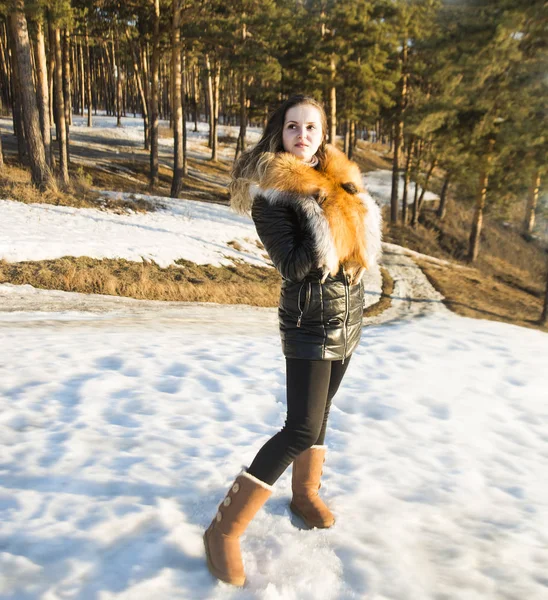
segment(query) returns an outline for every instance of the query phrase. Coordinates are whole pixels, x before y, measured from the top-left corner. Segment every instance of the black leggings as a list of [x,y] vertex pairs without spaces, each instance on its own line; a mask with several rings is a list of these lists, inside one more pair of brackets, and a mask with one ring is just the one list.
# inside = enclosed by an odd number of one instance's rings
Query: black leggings
[[286,359],[287,403],[287,415],[284,427],[263,445],[248,469],[249,473],[271,486],[299,454],[314,445],[322,445],[324,441],[327,421],[332,400],[338,389],[350,361],[349,356],[344,362],[340,361],[293,359]]

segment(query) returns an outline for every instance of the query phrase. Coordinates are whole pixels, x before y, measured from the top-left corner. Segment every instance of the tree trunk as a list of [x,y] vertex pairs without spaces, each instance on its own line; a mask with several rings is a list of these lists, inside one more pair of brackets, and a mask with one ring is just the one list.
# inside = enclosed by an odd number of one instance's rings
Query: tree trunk
[[51,143],[50,115],[49,108],[49,90],[48,83],[47,62],[45,50],[45,43],[42,17],[36,20],[36,42],[34,46],[37,77],[37,97],[40,122],[40,127],[42,135],[46,160],[49,168],[51,169],[52,148]]
[[158,108],[159,94],[159,72],[160,50],[160,7],[159,0],[153,0],[154,4],[153,35],[152,66],[151,101],[150,102],[151,121],[150,140],[151,144],[150,159],[150,184],[154,189],[158,184],[159,169],[158,148],[159,124]]
[[403,131],[403,121],[400,116],[395,125],[394,134],[393,151],[392,174],[391,199],[390,202],[391,209],[390,216],[392,223],[396,223],[398,219],[398,208],[399,186],[399,159],[400,149]]
[[181,34],[180,30],[181,20],[181,7],[180,0],[173,0],[172,39],[172,54],[171,69],[172,73],[171,77],[173,85],[172,104],[172,110],[174,129],[174,159],[173,176],[171,190],[171,198],[178,198],[182,189],[183,179],[183,119],[181,82],[182,77],[181,68]]
[[148,44],[141,47],[140,51],[143,76],[143,80],[144,92],[147,105],[147,126],[144,133],[145,137],[144,142],[144,150],[150,150],[150,129],[151,131],[150,116],[151,107],[150,100],[151,95],[150,92],[149,72],[148,63]]
[[538,201],[539,191],[541,180],[540,172],[537,168],[533,174],[528,197],[523,227],[524,233],[529,234],[533,231],[535,223],[535,213]]
[[90,53],[89,39],[87,25],[85,28],[85,36],[86,58],[86,70],[85,68],[86,80],[85,84],[86,86],[87,110],[87,126],[92,128],[92,69]]
[[437,163],[437,159],[433,159],[430,167],[422,187],[418,202],[418,211],[420,215],[420,211],[421,212],[425,194],[426,193],[428,184],[433,171]]
[[185,113],[185,90],[188,83],[186,75],[187,71],[186,54],[187,53],[183,53],[182,80],[183,93],[182,94],[182,104],[183,126],[182,136],[183,138],[183,178],[188,176],[187,151],[187,131]]
[[69,181],[68,168],[68,140],[65,113],[63,86],[63,62],[61,38],[61,30],[56,26],[53,33],[55,54],[55,96],[56,134],[59,150],[59,173],[61,181],[64,185],[68,185]]
[[337,110],[336,89],[335,81],[336,75],[336,70],[335,55],[331,53],[330,62],[330,88],[329,92],[330,96],[329,109],[329,118],[330,127],[329,136],[329,142],[334,145],[336,141]]
[[119,37],[120,36],[116,35],[116,40],[115,45],[113,49],[114,65],[116,81],[116,100],[117,122],[117,128],[122,126],[121,118],[123,109],[122,94],[122,79],[121,66],[119,46]]
[[134,43],[130,38],[129,29],[126,29],[126,36],[130,47],[133,64],[135,78],[139,96],[141,107],[144,126],[145,137],[144,141],[145,145],[145,150],[149,149],[148,144],[149,117],[146,93],[141,75],[141,71],[138,62],[138,58]]
[[68,149],[69,128],[72,124],[72,108],[71,97],[72,95],[70,55],[70,45],[71,43],[69,30],[65,28],[63,38],[63,74],[64,96],[65,111],[67,126],[67,147]]
[[347,151],[347,155],[350,160],[353,158],[353,154],[355,143],[355,121],[351,120],[349,122],[348,146]]
[[210,56],[206,52],[205,58],[207,90],[208,106],[209,126],[208,147],[211,148],[213,147],[213,138],[214,116],[214,100],[213,83],[213,79]]
[[193,102],[194,124],[194,132],[198,132],[199,108],[199,96],[200,92],[198,68],[193,69],[194,74],[193,79]]
[[[55,120],[56,118],[54,108],[54,89],[55,67],[55,48],[54,31],[51,22],[51,17],[48,15],[48,39],[49,43],[48,64],[48,80],[49,104],[50,124],[55,124]],[[52,149],[52,168],[55,162],[55,156]]]
[[540,321],[542,325],[548,325],[548,267],[547,265],[546,276],[546,282],[545,293],[544,304],[542,313]]
[[47,163],[43,139],[40,127],[40,120],[33,80],[32,60],[26,18],[24,12],[24,0],[15,0],[10,16],[10,24],[12,29],[20,87],[20,97],[23,114],[23,122],[33,184],[42,189],[52,182],[52,175]]
[[10,70],[8,66],[9,62],[7,44],[7,37],[5,34],[5,24],[0,25],[0,65],[1,83],[0,88],[4,105],[11,108],[13,104],[10,96],[11,84],[11,77]]
[[410,173],[411,161],[415,144],[415,139],[411,138],[408,144],[406,161],[405,166],[404,179],[404,183],[402,201],[402,208],[401,219],[403,224],[406,225],[408,221],[408,193],[410,177]]
[[403,38],[401,57],[400,59],[401,67],[400,94],[398,104],[398,114],[394,129],[393,152],[392,178],[391,201],[391,222],[396,223],[398,219],[399,157],[404,134],[404,116],[407,103],[407,68],[408,46],[407,33],[405,30]]
[[447,194],[452,173],[448,172],[445,177],[440,196],[440,201],[437,213],[438,218],[442,220],[446,217],[447,198]]
[[236,148],[235,160],[238,158],[239,154],[245,150],[245,142],[247,123],[247,95],[245,75],[242,72],[240,79],[240,128]]
[[343,149],[344,153],[348,156],[349,152],[350,142],[350,122],[348,118],[346,118],[344,122],[344,136]]
[[85,98],[86,92],[85,79],[84,56],[84,52],[82,43],[80,42],[77,46],[79,65],[79,72],[80,82],[79,86],[80,108],[80,114],[83,118],[85,111]]
[[212,150],[211,161],[218,161],[218,131],[219,109],[219,99],[220,81],[221,65],[219,60],[216,57],[214,61],[213,78],[213,112],[212,141]]
[[416,160],[413,170],[412,170],[415,187],[414,189],[413,206],[413,211],[411,223],[413,228],[416,228],[418,224],[419,212],[418,200],[419,196],[418,187],[419,189],[419,176],[421,171],[422,155],[422,144],[419,140],[418,145]]
[[27,164],[27,151],[23,121],[21,93],[20,86],[20,70],[18,66],[18,54],[16,50],[16,42],[13,27],[8,19],[9,53],[10,70],[12,74],[11,80],[13,105],[12,106],[12,115],[14,131],[16,136],[18,151],[18,159],[21,164]]
[[476,260],[479,253],[479,247],[483,218],[488,181],[488,176],[491,159],[491,151],[494,145],[494,140],[489,141],[489,147],[484,158],[482,168],[479,175],[478,187],[476,197],[476,201],[473,221],[469,241],[468,258],[468,262],[472,263]]
[[0,169],[2,169],[3,168],[5,164],[4,161],[3,149],[2,144],[2,140],[1,129],[0,131]]

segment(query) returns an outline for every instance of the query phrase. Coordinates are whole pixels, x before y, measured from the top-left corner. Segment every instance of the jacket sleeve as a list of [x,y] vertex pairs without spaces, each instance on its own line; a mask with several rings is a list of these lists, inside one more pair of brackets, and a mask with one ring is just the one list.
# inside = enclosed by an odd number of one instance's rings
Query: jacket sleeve
[[258,235],[273,263],[283,278],[296,282],[301,281],[309,273],[312,268],[317,266],[317,254],[314,247],[314,239],[311,229],[304,226],[297,211],[285,203],[271,203],[263,195],[258,195],[254,201],[252,209],[252,217],[256,227]]

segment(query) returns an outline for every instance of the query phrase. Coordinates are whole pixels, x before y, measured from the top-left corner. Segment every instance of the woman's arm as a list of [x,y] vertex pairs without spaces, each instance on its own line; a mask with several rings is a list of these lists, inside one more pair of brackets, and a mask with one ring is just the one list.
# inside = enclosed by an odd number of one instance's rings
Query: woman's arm
[[[319,266],[319,255],[317,245],[317,236],[313,229],[313,224],[309,222],[302,213],[300,204],[293,208],[289,202],[273,202],[260,194],[254,200],[252,211],[252,217],[261,240],[274,265],[283,277],[295,282],[301,281],[309,273],[311,269]],[[321,208],[316,204],[317,209],[321,212]],[[310,202],[315,202],[311,197]]]

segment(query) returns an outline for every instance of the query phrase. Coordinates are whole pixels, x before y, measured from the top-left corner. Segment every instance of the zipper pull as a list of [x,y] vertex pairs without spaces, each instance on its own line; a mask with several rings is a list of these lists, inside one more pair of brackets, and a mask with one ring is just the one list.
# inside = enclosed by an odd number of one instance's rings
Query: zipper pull
[[303,314],[299,315],[297,322],[297,327],[300,328],[302,319],[302,315]]

